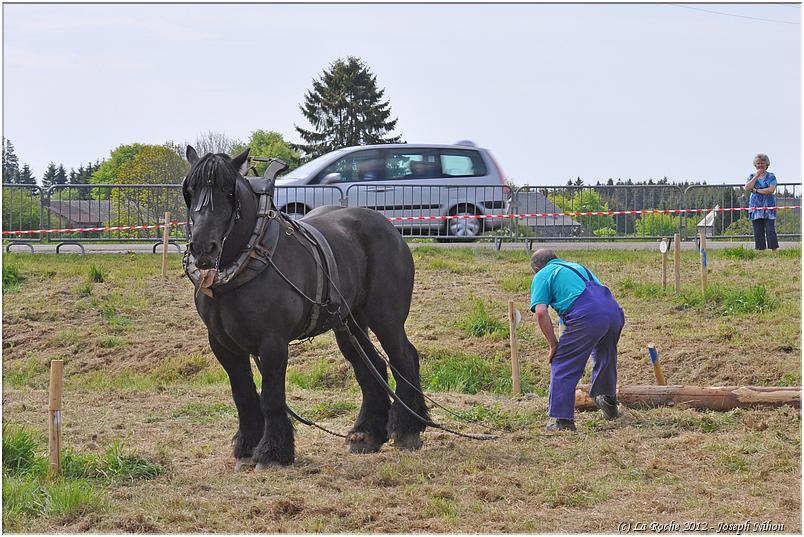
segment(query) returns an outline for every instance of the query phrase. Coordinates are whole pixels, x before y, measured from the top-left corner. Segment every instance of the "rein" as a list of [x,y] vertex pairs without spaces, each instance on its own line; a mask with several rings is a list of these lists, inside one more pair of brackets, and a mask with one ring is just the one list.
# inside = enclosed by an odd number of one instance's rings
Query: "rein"
[[[400,399],[374,365],[345,321],[340,315],[336,315],[337,325],[333,329],[337,331],[344,331],[347,335],[363,361],[368,367],[372,375],[395,402],[401,406],[423,424],[458,436],[476,440],[495,440],[499,436],[487,434],[468,434],[453,430],[443,425],[421,416]],[[382,354],[370,341],[368,334],[360,328],[362,333],[378,355],[382,357],[386,364],[408,385],[435,405],[452,415],[458,417],[456,413],[439,404],[416,387],[393,367],[389,359]],[[333,288],[337,292],[346,308],[353,323],[359,328],[350,307],[335,283],[324,270]],[[304,298],[311,301],[305,294],[283,276],[286,281]],[[307,425],[312,425],[337,436],[343,436],[324,429],[315,423],[307,423],[300,419],[298,420]],[[291,410],[291,416],[295,417]]]

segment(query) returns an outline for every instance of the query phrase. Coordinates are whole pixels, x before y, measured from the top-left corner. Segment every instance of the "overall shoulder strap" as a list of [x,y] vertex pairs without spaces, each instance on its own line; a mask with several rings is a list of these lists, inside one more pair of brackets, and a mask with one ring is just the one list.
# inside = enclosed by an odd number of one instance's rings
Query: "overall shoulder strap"
[[577,275],[585,282],[589,281],[593,281],[593,277],[587,267],[581,266],[587,274],[588,279],[583,276],[578,270],[571,266],[563,263],[557,263],[559,266],[567,268],[574,272]]

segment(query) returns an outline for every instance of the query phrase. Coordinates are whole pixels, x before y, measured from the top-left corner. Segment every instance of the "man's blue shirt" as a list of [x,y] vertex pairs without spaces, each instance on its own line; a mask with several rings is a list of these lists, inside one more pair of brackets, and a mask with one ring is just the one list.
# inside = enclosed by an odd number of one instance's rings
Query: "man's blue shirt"
[[[531,286],[531,298],[530,309],[534,312],[536,305],[543,304],[551,306],[558,314],[563,316],[571,307],[586,288],[586,270],[582,265],[558,259],[552,259],[539,272],[534,275]],[[584,279],[568,268],[560,266],[564,264],[574,268],[583,275]],[[593,280],[602,285],[596,276],[592,274]]]

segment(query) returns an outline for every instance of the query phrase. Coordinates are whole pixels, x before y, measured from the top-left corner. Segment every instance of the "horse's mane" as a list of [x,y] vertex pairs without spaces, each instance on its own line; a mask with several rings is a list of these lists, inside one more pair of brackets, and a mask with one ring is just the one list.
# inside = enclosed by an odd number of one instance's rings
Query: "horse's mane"
[[192,167],[187,177],[187,185],[191,188],[203,188],[210,184],[216,185],[220,188],[226,191],[230,190],[236,182],[237,173],[231,163],[231,159],[228,155],[221,153],[216,154],[208,153],[199,159]]

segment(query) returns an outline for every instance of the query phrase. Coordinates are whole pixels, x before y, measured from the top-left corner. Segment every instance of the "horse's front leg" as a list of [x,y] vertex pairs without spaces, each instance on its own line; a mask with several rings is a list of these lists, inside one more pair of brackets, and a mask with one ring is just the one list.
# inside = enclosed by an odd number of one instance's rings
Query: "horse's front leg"
[[232,352],[209,333],[208,337],[212,351],[227,373],[229,377],[233,397],[238,413],[239,424],[238,431],[233,440],[233,448],[234,456],[237,460],[236,470],[240,468],[245,461],[250,461],[256,447],[263,435],[263,420],[259,398],[254,383],[248,354]]
[[264,468],[272,464],[288,465],[294,463],[294,432],[286,410],[285,381],[288,358],[288,348],[286,342],[266,339],[260,346],[259,352],[262,378],[261,407],[264,423],[263,435],[253,454],[253,459],[259,469]]

